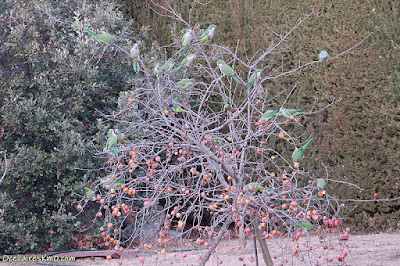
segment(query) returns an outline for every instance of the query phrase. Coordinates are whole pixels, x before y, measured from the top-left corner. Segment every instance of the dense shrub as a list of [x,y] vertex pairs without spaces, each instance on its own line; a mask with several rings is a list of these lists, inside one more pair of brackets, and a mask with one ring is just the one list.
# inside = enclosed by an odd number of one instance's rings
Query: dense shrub
[[118,93],[129,88],[133,85],[132,63],[124,57],[115,56],[113,45],[105,45],[86,32],[85,28],[90,28],[99,32],[104,31],[124,39],[124,45],[132,43],[136,37],[132,31],[130,22],[124,20],[114,5],[104,1],[43,1],[39,4],[28,1],[5,0],[0,3],[1,16],[0,71],[0,150],[6,150],[10,164],[7,175],[0,185],[1,194],[0,207],[0,253],[19,253],[52,249],[70,248],[76,246],[75,235],[81,228],[81,224],[72,213],[74,201],[83,194],[83,188],[96,176],[96,172],[86,171],[98,164],[92,155],[96,152],[93,143],[104,145],[106,126],[99,123],[101,119],[100,112],[112,112],[116,105]]

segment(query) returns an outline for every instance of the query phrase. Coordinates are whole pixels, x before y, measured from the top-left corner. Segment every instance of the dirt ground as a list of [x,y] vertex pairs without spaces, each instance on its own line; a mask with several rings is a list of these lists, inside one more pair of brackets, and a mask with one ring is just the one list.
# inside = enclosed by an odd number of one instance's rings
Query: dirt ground
[[[309,239],[306,244],[306,240],[292,241],[293,240],[278,241],[290,250],[282,253],[276,241],[272,239],[267,240],[271,254],[274,258],[274,265],[343,265],[337,260],[337,255],[347,251],[347,256],[345,259],[346,265],[365,266],[400,266],[400,232],[387,233],[364,235],[350,235],[349,240],[340,245],[336,234],[331,237],[332,241],[321,244],[318,238],[314,236]],[[0,262],[1,265],[73,265],[98,266],[102,265],[111,266],[126,265],[124,266],[141,265],[153,266],[177,265],[181,266],[198,265],[201,256],[206,253],[206,249],[199,249],[190,251],[176,252],[167,249],[167,253],[164,255],[158,254],[154,251],[148,251],[145,253],[139,253],[137,257],[114,259],[110,261],[101,258],[91,259],[80,259],[73,263],[57,263],[42,262],[38,263],[8,262]],[[255,261],[251,262],[251,258],[255,259],[253,240],[248,238],[246,248],[237,249],[239,242],[236,238],[232,240],[223,240],[206,265],[219,265],[217,261],[222,260],[222,265],[237,266],[247,266],[256,265]],[[297,248],[299,256],[293,258],[292,253],[293,247]],[[261,252],[259,250],[258,255],[260,265],[265,265],[262,258]],[[313,251],[305,251],[308,246],[313,246]],[[140,257],[145,259],[144,264],[139,262]],[[327,258],[332,258],[334,262],[328,263]],[[343,251],[340,251],[340,247],[343,247]],[[324,246],[329,248],[324,250]],[[242,262],[238,258],[243,258]],[[186,258],[181,257],[185,254]],[[321,258],[317,257],[321,254]]]

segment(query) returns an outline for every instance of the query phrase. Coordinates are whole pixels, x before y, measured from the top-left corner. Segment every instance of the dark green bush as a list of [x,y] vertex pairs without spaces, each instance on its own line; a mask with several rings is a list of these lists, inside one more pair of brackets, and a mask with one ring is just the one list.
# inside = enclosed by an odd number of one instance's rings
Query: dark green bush
[[5,0],[0,3],[1,17],[0,68],[0,151],[6,151],[10,164],[6,177],[0,185],[1,196],[0,205],[0,254],[10,254],[48,250],[66,249],[76,247],[75,236],[83,226],[73,215],[75,201],[81,198],[83,187],[95,179],[97,172],[87,170],[99,164],[93,155],[96,151],[94,144],[105,145],[106,125],[102,125],[100,112],[111,113],[116,106],[118,93],[134,85],[132,65],[125,56],[117,56],[112,45],[105,46],[92,36],[86,33],[85,28],[108,32],[124,40],[122,45],[130,45],[136,38],[128,21],[124,20],[114,5],[104,1],[43,1],[39,4],[34,4],[30,1]]

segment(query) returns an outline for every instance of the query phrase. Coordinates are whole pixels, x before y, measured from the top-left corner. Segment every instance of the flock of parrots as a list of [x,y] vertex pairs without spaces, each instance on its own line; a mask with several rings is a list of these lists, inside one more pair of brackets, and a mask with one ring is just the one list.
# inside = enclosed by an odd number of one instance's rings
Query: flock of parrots
[[[156,78],[158,78],[163,74],[172,70],[174,64],[173,60],[169,60],[163,65],[157,63],[154,68],[153,73]],[[236,75],[233,69],[222,60],[218,60],[217,64],[222,74],[232,77],[236,82],[241,83],[241,82]],[[192,43],[211,41],[215,33],[217,26],[212,24],[202,33],[198,40]],[[133,59],[133,68],[136,73],[140,72],[139,71],[139,64],[140,54],[139,45],[137,42],[130,50],[130,54]],[[88,33],[94,36],[100,41],[106,44],[113,42],[117,40],[117,38],[107,33],[102,33],[98,34],[87,28]],[[193,31],[189,29],[186,31],[181,40],[181,48],[180,55],[182,55],[188,45],[192,42],[193,36]],[[197,56],[194,54],[188,54],[181,62],[177,68],[174,73],[178,73],[183,67],[188,67],[192,65]],[[247,85],[248,90],[253,86],[256,81],[261,79],[261,69],[256,69],[255,73],[252,74],[249,79]],[[328,60],[329,54],[325,51],[321,51],[318,56],[319,61],[317,66],[320,67],[322,63]]]
[[[108,132],[107,143],[105,149],[113,153],[117,158],[120,151],[117,146],[117,143],[125,143],[125,139],[124,135],[110,128]],[[279,110],[269,110],[262,115],[262,119],[266,120],[270,119],[274,116],[284,116],[290,118],[303,114],[308,114],[298,109],[288,109],[282,108]],[[175,64],[173,60],[169,60],[163,65],[157,63],[154,68],[153,74],[157,78],[172,70]],[[222,74],[232,77],[235,81],[241,84],[233,69],[222,60],[218,60],[217,65]],[[133,69],[137,74],[139,71],[139,64],[140,54],[139,45],[137,42],[130,50],[130,54],[133,59]],[[211,41],[217,27],[216,25],[210,25],[194,43]],[[106,33],[98,34],[87,28],[88,33],[94,36],[100,41],[106,44],[116,41],[116,37]],[[304,152],[311,142],[312,138],[299,148],[296,148],[292,154],[292,159],[294,163],[299,162],[302,158]],[[181,40],[181,50],[179,54],[182,55],[188,45],[192,42],[193,36],[193,31],[189,29],[184,34]],[[182,68],[191,66],[197,56],[194,54],[188,54],[181,62],[173,73],[178,73]],[[261,69],[257,69],[249,78],[246,89],[250,89],[257,81],[261,79]],[[263,189],[269,191],[273,189],[266,188],[255,182],[251,182],[244,187],[244,190],[251,190],[256,193]],[[183,89],[191,87],[195,81],[193,78],[179,80],[177,86]],[[320,67],[323,63],[329,59],[329,54],[325,51],[321,51],[318,56],[318,63],[317,67]],[[293,225],[301,226],[306,231],[314,229],[314,225],[307,222],[300,222]],[[177,105],[172,103],[168,106],[176,113],[188,111]],[[323,189],[326,182],[324,179],[318,179],[317,184],[318,188]],[[226,110],[232,107],[229,102],[225,102],[222,109]],[[85,188],[85,193],[88,197],[92,192],[89,188]]]
[[[308,114],[298,109],[288,109],[282,108],[279,110],[269,110],[262,115],[262,119],[267,120],[275,116],[284,116],[290,118],[303,114]],[[163,74],[172,70],[174,66],[173,60],[169,60],[163,66],[159,63],[156,64],[153,72],[154,76],[158,78]],[[222,60],[218,60],[217,64],[222,74],[232,77],[236,82],[241,83],[237,77],[233,69]],[[140,57],[139,44],[137,43],[130,49],[130,54],[133,59],[133,69],[137,74],[139,71],[139,61]],[[213,37],[217,26],[212,24],[203,32],[196,42],[203,42],[210,41]],[[105,33],[98,34],[87,28],[88,33],[96,37],[100,41],[107,44],[117,40],[115,36]],[[106,149],[111,150],[112,148],[113,153],[117,153],[120,151],[114,147],[118,141],[117,135],[111,129],[108,133],[108,139]],[[293,162],[299,162],[302,158],[305,150],[313,139],[311,139],[300,148],[296,148],[292,155]],[[181,40],[182,49],[179,54],[182,54],[186,47],[192,42],[193,36],[193,31],[189,29],[186,31]],[[196,58],[196,54],[188,54],[181,62],[174,72],[177,73],[185,66],[187,67],[191,65]],[[256,71],[250,76],[246,87],[249,89],[254,85],[256,81],[261,79],[261,69],[256,69]],[[183,89],[189,88],[196,81],[192,78],[181,79],[177,84],[177,86]],[[321,51],[318,56],[319,62],[318,67],[329,58],[329,54],[325,51]],[[169,106],[175,113],[183,112],[189,112],[176,104],[171,103]],[[223,106],[224,111],[232,107],[229,102],[225,102]]]

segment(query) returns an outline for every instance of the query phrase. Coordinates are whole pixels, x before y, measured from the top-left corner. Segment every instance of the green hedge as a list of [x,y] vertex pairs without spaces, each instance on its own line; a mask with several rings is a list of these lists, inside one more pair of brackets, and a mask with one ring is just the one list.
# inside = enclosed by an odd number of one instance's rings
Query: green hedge
[[[337,197],[348,198],[373,199],[373,194],[377,192],[380,198],[394,198],[400,195],[399,187],[400,179],[400,155],[399,151],[400,123],[400,66],[399,62],[400,54],[400,2],[387,0],[357,1],[333,0],[322,4],[315,14],[298,27],[284,45],[289,51],[282,54],[285,71],[296,66],[292,62],[306,62],[317,59],[318,51],[327,50],[332,57],[348,49],[370,33],[374,32],[361,46],[318,69],[314,68],[306,70],[301,76],[294,75],[283,80],[266,84],[272,97],[282,90],[288,92],[299,82],[287,105],[291,107],[305,106],[305,110],[312,107],[317,96],[316,108],[321,108],[331,102],[334,97],[342,99],[339,103],[316,115],[304,119],[309,131],[316,133],[306,167],[313,167],[316,175],[325,176],[325,170],[321,163],[327,166],[329,176],[357,184],[365,190],[361,191],[344,185],[329,187],[337,192]],[[236,48],[239,40],[239,54],[243,59],[247,55],[251,57],[258,49],[267,49],[272,41],[278,42],[280,37],[268,31],[269,27],[279,34],[287,32],[298,20],[317,8],[321,1],[306,0],[302,1],[263,1],[230,0],[226,1],[212,1],[209,5],[196,7],[192,17],[194,22],[200,21],[200,28],[204,29],[212,23],[219,25],[213,42]],[[349,215],[347,221],[356,230],[367,231],[396,229],[400,216],[397,200],[390,202],[378,202],[357,203],[357,208],[350,212],[355,204],[348,204]],[[131,1],[119,0],[123,5],[123,11],[126,16],[135,19],[135,26],[152,25],[152,38],[166,44],[173,41],[173,31],[178,35],[185,25],[170,19],[161,18],[142,1]],[[185,1],[171,1],[176,10],[186,18],[189,3]],[[270,70],[277,69],[280,65],[273,65]]]

